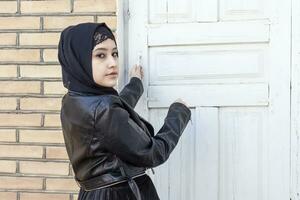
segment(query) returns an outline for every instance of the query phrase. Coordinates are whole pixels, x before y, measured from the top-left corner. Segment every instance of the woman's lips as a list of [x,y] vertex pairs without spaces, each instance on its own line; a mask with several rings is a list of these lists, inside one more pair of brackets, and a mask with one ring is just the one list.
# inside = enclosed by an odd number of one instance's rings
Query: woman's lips
[[117,73],[111,73],[109,74],[105,75],[107,76],[117,76],[119,74]]

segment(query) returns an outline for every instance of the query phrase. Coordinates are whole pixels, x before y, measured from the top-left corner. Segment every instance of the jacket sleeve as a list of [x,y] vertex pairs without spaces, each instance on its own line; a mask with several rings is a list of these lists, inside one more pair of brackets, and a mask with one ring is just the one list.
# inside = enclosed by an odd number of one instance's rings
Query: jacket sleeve
[[143,93],[144,91],[143,84],[141,80],[137,77],[131,77],[131,78],[128,84],[124,86],[124,87],[119,94],[120,97],[129,104],[133,108],[135,107],[139,99]]
[[131,119],[128,112],[118,105],[102,108],[98,112],[96,122],[96,129],[99,135],[101,134],[101,143],[104,149],[114,154],[122,160],[139,167],[154,167],[159,165],[166,161],[177,144],[182,133],[186,127],[191,116],[191,110],[183,104],[178,102],[175,102],[170,105],[167,115],[164,120],[164,123],[155,136],[151,137]]

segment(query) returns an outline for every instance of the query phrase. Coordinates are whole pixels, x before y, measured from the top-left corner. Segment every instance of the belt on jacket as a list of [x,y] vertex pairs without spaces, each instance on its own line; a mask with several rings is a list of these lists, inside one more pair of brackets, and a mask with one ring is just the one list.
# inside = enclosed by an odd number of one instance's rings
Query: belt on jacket
[[126,175],[128,174],[125,173],[125,169],[124,171],[123,167],[120,167],[120,168],[122,175],[126,177],[128,181],[128,183],[132,191],[135,196],[136,200],[141,200],[141,196],[140,191],[138,187],[138,186],[133,178]]
[[[122,168],[124,167],[120,167],[120,170],[123,177],[125,177],[125,181],[124,179],[108,184],[100,184],[103,183],[110,178],[108,174],[105,174],[99,177],[96,177],[92,179],[85,181],[79,181],[75,176],[75,181],[76,181],[79,187],[86,191],[90,191],[98,189],[106,188],[111,186],[126,182],[128,182],[130,188],[134,195],[136,199],[137,200],[141,200],[141,196],[140,191],[136,183],[137,182],[133,179],[139,177],[146,174],[145,172],[141,173],[131,177],[126,174],[124,169]],[[97,187],[95,187],[95,185],[100,185]]]
[[[121,173],[123,176],[127,177],[128,183],[132,191],[135,196],[136,200],[141,200],[141,196],[140,191],[137,184],[136,185],[136,181],[132,178],[134,178],[138,176],[131,177],[127,176],[127,174],[126,174],[124,169],[122,168],[124,167],[120,167]],[[154,174],[154,170],[151,168],[153,174]],[[145,171],[142,175],[146,174]],[[137,175],[139,176],[141,175]]]

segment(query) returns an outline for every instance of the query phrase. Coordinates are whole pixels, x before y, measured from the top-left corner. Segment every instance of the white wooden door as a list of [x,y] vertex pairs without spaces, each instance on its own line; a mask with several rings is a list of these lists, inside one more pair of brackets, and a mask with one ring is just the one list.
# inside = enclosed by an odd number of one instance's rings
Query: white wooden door
[[192,122],[187,127],[179,143],[167,162],[155,169],[155,175],[151,175],[162,200],[288,200],[290,183],[290,32],[291,4],[289,0],[153,0],[127,0],[125,8],[125,35],[127,57],[126,63],[129,67],[136,63],[138,55],[142,56],[141,63],[145,71],[145,93],[138,105],[137,110],[154,125],[157,132],[163,122],[169,105],[179,97],[183,98],[192,109]]

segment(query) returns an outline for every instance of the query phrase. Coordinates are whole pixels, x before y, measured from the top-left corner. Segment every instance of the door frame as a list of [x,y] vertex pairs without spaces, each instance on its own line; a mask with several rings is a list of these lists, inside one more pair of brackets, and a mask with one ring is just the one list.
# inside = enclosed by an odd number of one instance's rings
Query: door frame
[[[128,75],[129,69],[135,64],[139,63],[143,66],[147,65],[148,61],[147,56],[143,56],[140,60],[139,55],[148,55],[147,42],[147,35],[145,34],[141,34],[137,31],[133,31],[136,27],[141,28],[139,27],[147,28],[144,24],[147,19],[147,16],[143,15],[143,18],[136,19],[129,17],[136,14],[129,11],[133,10],[132,7],[138,7],[140,13],[146,13],[147,6],[143,5],[143,1],[138,1],[133,4],[129,4],[130,0],[117,0],[117,34],[118,50],[120,51],[120,55],[119,66],[121,66],[120,71],[120,76],[118,84],[118,88],[119,92],[129,81]],[[149,121],[148,99],[149,101],[147,84],[149,81],[149,73],[147,67],[143,68],[145,75],[142,80],[144,88],[144,92],[140,98],[135,108],[136,111],[143,117]],[[145,45],[139,47],[139,49],[134,49],[130,43],[134,43],[132,42],[137,42]],[[131,33],[130,36],[128,31],[129,27],[134,34]],[[146,31],[142,32],[146,33]]]
[[118,50],[119,54],[119,67],[120,65],[118,84],[118,91],[120,91],[125,85],[127,80],[126,79],[127,66],[126,64],[127,52],[125,46],[127,46],[125,42],[125,38],[129,37],[125,29],[127,24],[126,13],[125,11],[128,10],[127,5],[128,7],[128,3],[127,0],[116,0],[117,8],[116,12],[117,18],[117,27],[116,29]]
[[291,10],[292,14],[292,23],[291,28],[292,26],[291,41],[291,167],[290,198],[293,200],[299,200],[300,198],[299,194],[300,190],[300,161],[299,157],[300,149],[300,132],[299,134],[300,128],[300,96],[300,79],[299,81],[300,75],[300,25],[300,0],[292,0],[292,6]]

